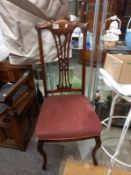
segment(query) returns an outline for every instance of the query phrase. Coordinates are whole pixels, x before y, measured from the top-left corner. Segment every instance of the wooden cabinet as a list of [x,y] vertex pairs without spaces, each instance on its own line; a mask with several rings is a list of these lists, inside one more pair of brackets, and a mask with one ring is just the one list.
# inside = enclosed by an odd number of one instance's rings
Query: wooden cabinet
[[126,17],[131,17],[131,1],[129,0],[125,0],[123,4],[124,6],[123,11],[123,15]]
[[[33,132],[38,113],[38,109],[36,101],[36,97],[35,93],[34,82],[31,67],[29,66],[20,66],[11,65],[7,62],[0,62],[0,116],[0,146],[10,147],[17,148],[21,150],[25,150],[28,142]],[[14,84],[7,83],[10,82]]]

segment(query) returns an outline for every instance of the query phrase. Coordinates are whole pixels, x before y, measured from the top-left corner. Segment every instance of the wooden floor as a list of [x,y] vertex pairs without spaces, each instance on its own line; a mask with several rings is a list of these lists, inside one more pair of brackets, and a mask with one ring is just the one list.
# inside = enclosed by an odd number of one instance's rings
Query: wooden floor
[[[86,163],[78,162],[69,160],[69,161],[66,162],[64,168],[62,175],[107,175],[108,168],[107,170],[105,167],[95,166],[90,165]],[[113,170],[112,175],[131,175],[131,172],[126,172],[122,170]]]

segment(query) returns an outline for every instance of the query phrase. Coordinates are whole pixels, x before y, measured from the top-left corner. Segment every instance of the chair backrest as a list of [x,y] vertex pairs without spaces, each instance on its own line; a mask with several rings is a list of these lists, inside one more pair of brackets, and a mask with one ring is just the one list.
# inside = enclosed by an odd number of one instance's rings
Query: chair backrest
[[[87,24],[83,24],[78,22],[72,22],[68,21],[65,19],[60,19],[50,22],[45,23],[47,24],[41,24],[36,26],[36,28],[38,32],[38,38],[39,44],[40,58],[42,70],[42,77],[43,79],[45,96],[46,96],[50,93],[65,92],[73,92],[73,91],[77,92],[77,91],[82,93],[83,94],[84,94],[85,88],[85,69],[86,67],[84,58],[85,58],[83,54],[82,69],[82,79],[81,88],[73,88],[70,81],[69,76],[69,65],[70,61],[69,54],[71,43],[71,37],[73,32],[76,27],[80,27],[83,33],[83,50],[86,50],[86,38],[87,28]],[[43,45],[47,43],[43,43],[42,36],[42,31],[45,30],[45,29],[50,31],[52,34],[54,39],[57,52],[58,64],[58,83],[56,87],[56,89],[50,90],[47,87],[47,83],[46,76],[47,78],[46,72],[46,68],[44,60],[44,54]]]

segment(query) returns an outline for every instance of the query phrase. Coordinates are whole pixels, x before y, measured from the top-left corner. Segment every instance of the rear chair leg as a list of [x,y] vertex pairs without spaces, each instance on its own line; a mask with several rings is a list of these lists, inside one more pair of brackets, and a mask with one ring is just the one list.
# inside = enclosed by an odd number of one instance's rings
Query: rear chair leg
[[96,137],[95,138],[96,144],[94,148],[93,149],[92,153],[93,163],[94,165],[98,165],[98,163],[96,159],[96,153],[98,149],[101,145],[101,141],[100,136]]
[[37,149],[38,151],[42,156],[44,160],[43,159],[43,164],[42,169],[45,170],[46,170],[47,164],[47,155],[43,148],[44,142],[45,141],[38,140]]

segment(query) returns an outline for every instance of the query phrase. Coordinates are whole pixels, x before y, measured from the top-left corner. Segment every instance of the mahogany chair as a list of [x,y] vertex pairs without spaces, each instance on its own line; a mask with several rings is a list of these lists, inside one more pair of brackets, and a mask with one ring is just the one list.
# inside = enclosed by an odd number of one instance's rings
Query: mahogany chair
[[[82,71],[82,77],[81,88],[74,88],[70,82],[69,73],[69,62],[70,64],[69,52],[71,37],[73,31],[76,27],[80,27],[85,35],[87,31],[87,24],[82,24],[78,22],[70,22],[64,19],[61,19],[41,25],[37,25],[36,28],[38,32],[39,47],[41,64],[42,68],[42,76],[44,85],[45,99],[41,107],[35,131],[36,135],[38,138],[38,150],[43,157],[44,161],[43,166],[44,171],[46,169],[47,161],[47,156],[43,146],[45,142],[59,142],[63,141],[67,142],[95,138],[96,144],[92,151],[93,163],[97,166],[97,161],[95,155],[97,150],[101,144],[100,135],[102,127],[100,121],[88,99],[84,94],[85,90],[85,72],[86,67],[84,59],[84,55],[83,54]],[[44,61],[44,55],[42,38],[41,34],[42,30],[48,30],[52,33],[56,45],[58,60],[58,81],[55,89],[51,90],[47,88],[46,73]],[[83,40],[84,45],[83,49],[86,49],[85,43],[85,39]],[[69,94],[71,91],[73,94]],[[78,93],[74,94],[73,92]]]

